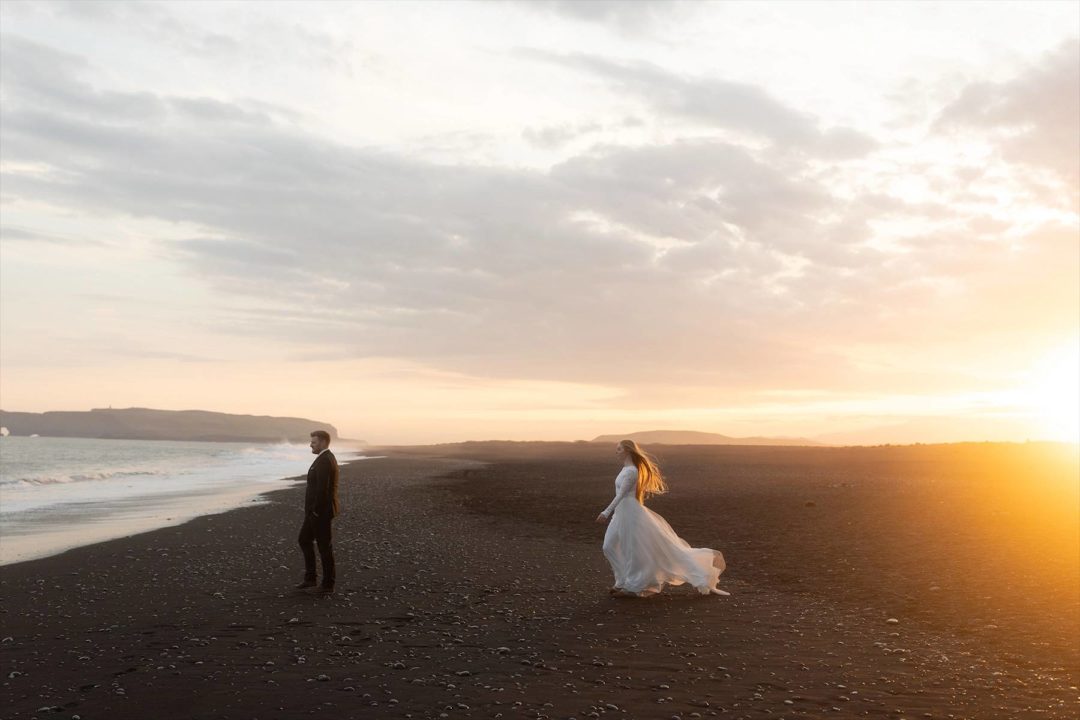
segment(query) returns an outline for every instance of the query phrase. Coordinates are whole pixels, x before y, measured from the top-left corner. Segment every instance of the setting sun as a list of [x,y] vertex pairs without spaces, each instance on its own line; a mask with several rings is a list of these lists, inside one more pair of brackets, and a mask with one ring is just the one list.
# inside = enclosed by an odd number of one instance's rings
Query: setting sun
[[1027,374],[1027,381],[1018,394],[1018,403],[1029,408],[1040,436],[1058,441],[1080,442],[1080,360],[1080,340],[1074,340],[1048,353],[1035,363]]

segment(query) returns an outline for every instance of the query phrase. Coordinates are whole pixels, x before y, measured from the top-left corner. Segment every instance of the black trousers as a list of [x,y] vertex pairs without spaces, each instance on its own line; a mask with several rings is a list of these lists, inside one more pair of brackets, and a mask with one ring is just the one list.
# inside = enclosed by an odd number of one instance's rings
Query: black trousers
[[299,534],[298,541],[304,555],[305,565],[305,579],[314,582],[316,578],[316,561],[314,544],[317,543],[323,571],[322,586],[327,587],[333,586],[336,580],[335,565],[332,544],[331,517],[315,517],[308,515],[305,519]]

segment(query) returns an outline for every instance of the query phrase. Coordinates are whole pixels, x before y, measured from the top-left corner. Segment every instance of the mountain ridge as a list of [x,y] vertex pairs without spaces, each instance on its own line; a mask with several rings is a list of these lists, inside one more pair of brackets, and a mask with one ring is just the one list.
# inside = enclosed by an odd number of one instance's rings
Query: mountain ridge
[[805,438],[735,437],[709,432],[677,430],[653,430],[649,431],[641,431],[620,435],[599,435],[590,442],[617,442],[623,439],[628,439],[643,443],[686,445],[768,445],[791,446],[828,446],[826,443]]
[[336,428],[328,423],[303,418],[230,414],[203,410],[159,410],[147,408],[97,408],[87,411],[48,411],[41,414],[0,410],[0,425],[6,428],[12,436],[78,437],[82,438],[240,442],[307,442],[313,430],[326,430],[333,440],[339,438]]

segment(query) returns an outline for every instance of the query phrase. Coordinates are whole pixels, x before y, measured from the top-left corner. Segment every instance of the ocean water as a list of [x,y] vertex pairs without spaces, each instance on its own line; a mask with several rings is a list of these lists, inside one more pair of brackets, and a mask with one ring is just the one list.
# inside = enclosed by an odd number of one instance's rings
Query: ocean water
[[[0,438],[0,565],[46,556],[74,547],[180,523],[199,515],[222,512],[246,503],[262,501],[259,494],[290,485],[283,479],[306,474],[313,457],[308,445],[119,440],[9,436]],[[364,457],[357,452],[333,448],[341,464]]]

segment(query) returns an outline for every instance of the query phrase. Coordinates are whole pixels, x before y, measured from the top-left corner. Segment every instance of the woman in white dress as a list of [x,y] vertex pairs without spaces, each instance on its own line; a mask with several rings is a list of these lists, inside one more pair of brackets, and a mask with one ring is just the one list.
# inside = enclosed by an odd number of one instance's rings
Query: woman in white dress
[[603,551],[612,568],[615,579],[612,594],[641,597],[659,593],[665,584],[678,585],[689,583],[702,594],[730,595],[717,587],[719,576],[725,568],[725,560],[720,552],[707,548],[693,548],[676,534],[664,518],[645,507],[644,500],[648,495],[666,492],[666,486],[656,461],[631,440],[622,440],[616,447],[616,454],[625,464],[617,476],[615,498],[597,518],[598,523],[608,523],[603,544]]

